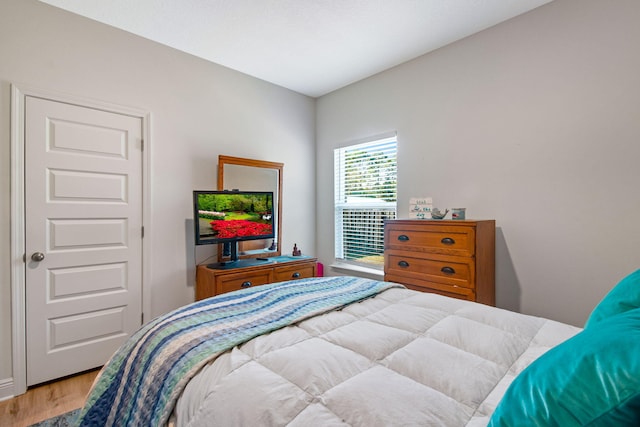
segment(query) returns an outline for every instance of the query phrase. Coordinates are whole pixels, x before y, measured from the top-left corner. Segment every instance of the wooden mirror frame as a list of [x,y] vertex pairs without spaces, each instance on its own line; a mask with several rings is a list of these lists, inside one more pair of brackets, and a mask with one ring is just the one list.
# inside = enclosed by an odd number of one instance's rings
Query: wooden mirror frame
[[[282,222],[282,185],[283,163],[272,162],[221,155],[218,155],[218,165],[217,190],[225,190],[224,185],[224,169],[225,165],[234,165],[261,168],[272,169],[276,170],[278,174],[277,181],[277,209],[276,240],[276,250],[259,254],[239,254],[239,258],[273,257],[281,255],[281,240],[282,232],[281,228]],[[219,261],[223,259],[223,254],[222,245],[219,245],[218,254]],[[245,190],[254,190],[249,188]]]

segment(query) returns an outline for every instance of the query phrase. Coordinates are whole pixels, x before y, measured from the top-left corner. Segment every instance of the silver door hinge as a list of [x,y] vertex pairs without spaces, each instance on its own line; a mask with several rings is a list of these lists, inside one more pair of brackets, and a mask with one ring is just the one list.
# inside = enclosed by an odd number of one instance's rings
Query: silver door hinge
[[141,324],[144,324],[144,313],[141,313]]
[[141,238],[144,238],[144,227],[145,226],[141,227]]
[[144,141],[145,140],[141,139],[141,151],[144,151]]

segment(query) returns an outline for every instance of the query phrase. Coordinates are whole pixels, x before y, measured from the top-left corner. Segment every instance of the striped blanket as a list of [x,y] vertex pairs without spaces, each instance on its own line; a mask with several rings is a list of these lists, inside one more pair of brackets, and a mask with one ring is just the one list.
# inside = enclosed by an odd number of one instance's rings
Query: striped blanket
[[188,305],[155,319],[140,329],[116,352],[105,366],[94,384],[80,415],[79,426],[146,426],[165,425],[182,390],[199,369],[223,352],[254,337],[372,296],[389,288],[402,285],[351,277],[326,277],[278,283],[224,294]]

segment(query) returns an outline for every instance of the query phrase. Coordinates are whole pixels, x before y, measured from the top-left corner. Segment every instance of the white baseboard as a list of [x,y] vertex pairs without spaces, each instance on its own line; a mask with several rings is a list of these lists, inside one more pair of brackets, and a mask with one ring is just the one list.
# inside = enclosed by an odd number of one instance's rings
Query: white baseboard
[[0,380],[0,401],[7,400],[15,396],[15,390],[14,385],[13,378],[6,379]]

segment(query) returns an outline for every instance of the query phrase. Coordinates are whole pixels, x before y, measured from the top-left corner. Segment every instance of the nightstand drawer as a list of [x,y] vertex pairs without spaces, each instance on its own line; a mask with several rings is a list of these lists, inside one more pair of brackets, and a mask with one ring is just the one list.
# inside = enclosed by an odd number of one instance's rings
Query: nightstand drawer
[[315,265],[309,265],[308,263],[305,265],[290,267],[275,268],[275,281],[278,282],[306,278],[315,277]]
[[385,274],[394,275],[422,280],[471,289],[475,287],[475,279],[474,275],[475,269],[474,260],[471,258],[466,258],[446,256],[435,254],[419,254],[414,252],[400,251],[387,251],[385,254]]
[[225,293],[250,287],[262,285],[273,282],[273,274],[271,269],[267,270],[249,273],[241,273],[224,275],[216,278],[216,294]]
[[386,230],[385,249],[393,249],[446,254],[460,256],[470,257],[474,256],[475,250],[475,232],[473,227],[469,226],[439,226],[426,224],[416,225],[405,225],[399,226],[394,224],[385,226],[390,228]]

